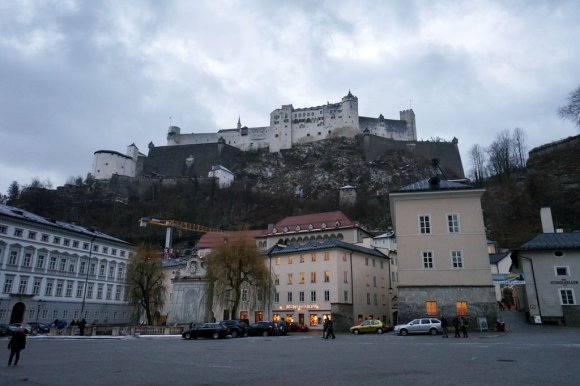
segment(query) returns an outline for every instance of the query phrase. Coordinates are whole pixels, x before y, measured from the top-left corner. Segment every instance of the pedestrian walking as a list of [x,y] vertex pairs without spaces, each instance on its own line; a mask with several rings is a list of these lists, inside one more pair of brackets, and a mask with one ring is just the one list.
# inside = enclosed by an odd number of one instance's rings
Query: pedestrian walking
[[441,323],[442,331],[443,335],[442,338],[448,338],[448,320],[442,314],[441,319]]
[[458,317],[456,316],[455,316],[452,321],[453,326],[455,335],[453,336],[456,338],[460,338],[460,321]]
[[327,338],[332,337],[332,339],[335,339],[335,336],[333,330],[333,323],[331,319],[327,319],[326,336]]
[[463,338],[468,338],[467,328],[468,326],[468,321],[466,318],[462,317],[461,318],[461,329],[463,336]]
[[25,349],[26,343],[26,334],[24,329],[21,325],[15,332],[9,342],[8,347],[11,351],[9,357],[8,366],[11,366],[14,358],[14,365],[17,366],[20,358],[20,351]]
[[328,321],[329,320],[325,318],[323,324],[323,334],[322,338],[325,339],[327,339]]

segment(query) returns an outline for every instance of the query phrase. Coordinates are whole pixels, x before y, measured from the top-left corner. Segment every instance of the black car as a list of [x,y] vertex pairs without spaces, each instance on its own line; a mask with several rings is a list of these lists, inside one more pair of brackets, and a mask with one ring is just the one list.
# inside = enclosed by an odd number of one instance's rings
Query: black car
[[278,326],[275,322],[267,321],[260,321],[250,325],[248,331],[248,335],[253,336],[272,336],[279,335],[279,330]]
[[45,334],[50,332],[50,324],[46,323],[42,323],[32,322],[28,324],[30,324],[32,333],[39,334]]
[[245,321],[241,320],[225,320],[221,322],[230,329],[233,338],[239,337],[243,337],[248,335],[248,325]]
[[221,338],[225,338],[231,334],[231,332],[227,326],[221,323],[204,323],[186,331],[182,333],[182,337],[185,339],[210,338],[215,339]]
[[11,335],[11,332],[9,326],[6,324],[0,324],[0,336],[4,336]]

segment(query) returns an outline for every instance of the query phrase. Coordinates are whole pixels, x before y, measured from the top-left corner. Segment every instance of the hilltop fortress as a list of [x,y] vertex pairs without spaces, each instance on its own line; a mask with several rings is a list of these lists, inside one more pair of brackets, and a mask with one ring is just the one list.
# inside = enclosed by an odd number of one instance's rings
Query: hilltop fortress
[[400,112],[400,120],[385,119],[382,114],[375,118],[358,116],[358,98],[350,92],[337,103],[329,103],[325,105],[295,109],[292,105],[284,105],[270,113],[270,125],[263,127],[242,127],[240,119],[236,128],[220,130],[216,133],[199,133],[181,134],[181,128],[174,126],[169,127],[166,146],[218,143],[221,137],[226,144],[244,151],[267,149],[271,152],[277,152],[284,149],[291,149],[293,145],[317,141],[335,136],[353,137],[357,134],[367,133],[385,138],[406,141],[416,141],[417,137],[416,133],[415,118],[413,110],[405,110]]
[[115,175],[131,177],[163,178],[206,177],[217,170],[234,170],[242,153],[253,151],[283,152],[299,145],[331,138],[342,137],[352,138],[358,135],[363,135],[362,150],[366,159],[372,160],[387,151],[406,149],[426,159],[436,158],[453,171],[455,177],[462,178],[464,175],[456,139],[450,142],[417,141],[417,134],[414,113],[412,109],[400,111],[400,120],[387,119],[381,114],[376,118],[359,116],[358,107],[358,98],[350,92],[337,103],[329,103],[325,105],[295,109],[291,104],[282,106],[270,113],[270,126],[248,128],[242,125],[239,119],[236,128],[220,130],[216,133],[182,133],[178,126],[169,126],[166,146],[155,146],[150,142],[148,155],[143,155],[134,144],[128,145],[126,154],[108,150],[99,150],[94,153],[92,175],[98,180],[106,180]]

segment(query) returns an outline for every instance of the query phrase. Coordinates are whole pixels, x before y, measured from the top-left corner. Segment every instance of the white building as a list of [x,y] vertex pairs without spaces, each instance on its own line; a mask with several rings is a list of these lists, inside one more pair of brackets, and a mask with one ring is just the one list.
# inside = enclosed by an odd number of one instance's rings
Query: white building
[[339,103],[328,103],[324,105],[295,109],[291,104],[283,106],[271,112],[269,126],[247,128],[242,126],[239,120],[236,128],[220,130],[216,133],[181,133],[181,128],[174,126],[169,127],[167,138],[167,146],[195,144],[217,143],[221,137],[227,144],[245,151],[268,148],[270,152],[277,152],[283,149],[290,149],[295,144],[312,142],[335,136],[341,136],[352,137],[357,134],[367,133],[386,138],[405,141],[416,141],[417,137],[416,133],[415,116],[413,110],[400,111],[400,120],[385,119],[382,114],[375,118],[358,116],[358,98],[349,92]]
[[0,323],[35,322],[51,322],[57,319],[70,321],[84,318],[88,323],[109,324],[130,323],[132,316],[131,308],[126,301],[125,283],[126,266],[133,247],[124,241],[100,232],[76,225],[47,219],[29,212],[5,205],[0,205]]
[[208,178],[216,178],[218,182],[219,189],[230,187],[234,179],[234,174],[228,169],[223,166],[219,165],[213,165],[211,169],[208,174]]
[[111,150],[99,150],[94,153],[92,172],[93,177],[98,180],[110,179],[114,174],[131,177],[135,177],[137,173],[137,165],[139,157],[145,157],[139,151],[135,144],[132,144],[127,147],[127,155]]

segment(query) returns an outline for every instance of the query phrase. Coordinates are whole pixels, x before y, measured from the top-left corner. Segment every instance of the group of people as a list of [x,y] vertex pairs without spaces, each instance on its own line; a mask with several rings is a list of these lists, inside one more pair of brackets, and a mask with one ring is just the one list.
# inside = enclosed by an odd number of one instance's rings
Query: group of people
[[[459,338],[462,336],[467,339],[468,335],[467,329],[469,325],[468,319],[462,316],[457,318],[457,316],[452,319],[452,324],[454,328],[454,337]],[[441,316],[442,338],[448,338],[448,321],[445,316]]]
[[335,335],[333,329],[333,323],[331,319],[327,318],[325,318],[323,324],[323,334],[322,338],[325,339],[335,339]]

